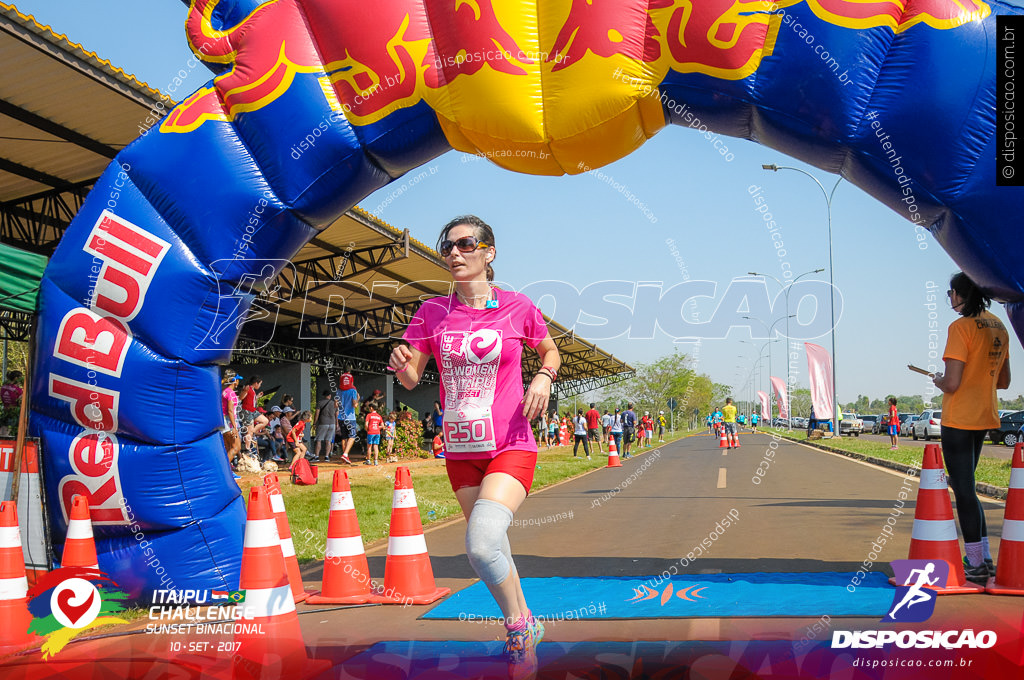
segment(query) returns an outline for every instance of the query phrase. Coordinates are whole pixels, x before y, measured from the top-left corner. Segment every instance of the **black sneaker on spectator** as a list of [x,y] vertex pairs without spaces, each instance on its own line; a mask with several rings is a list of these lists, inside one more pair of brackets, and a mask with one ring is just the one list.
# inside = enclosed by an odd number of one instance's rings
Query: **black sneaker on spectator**
[[984,563],[977,566],[972,566],[967,558],[963,557],[963,564],[966,580],[982,585],[986,584],[990,576],[988,566]]

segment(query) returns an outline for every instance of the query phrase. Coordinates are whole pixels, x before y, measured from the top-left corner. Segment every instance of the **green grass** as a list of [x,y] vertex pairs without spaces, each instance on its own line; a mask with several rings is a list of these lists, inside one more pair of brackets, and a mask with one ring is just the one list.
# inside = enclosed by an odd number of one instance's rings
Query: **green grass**
[[[318,484],[314,486],[295,486],[287,480],[287,471],[278,472],[296,553],[300,562],[318,561],[323,559],[327,531],[329,502],[334,469],[321,467]],[[358,465],[347,469],[364,545],[387,537],[396,464],[388,464],[375,467]],[[405,461],[399,464],[410,467],[421,520],[425,526],[459,515],[461,511],[452,491],[442,460]],[[607,454],[592,453],[592,460],[573,459],[570,447],[555,447],[547,452],[542,445],[531,492],[607,465]],[[239,481],[246,501],[250,487],[261,483],[259,475],[244,474]],[[687,432],[679,432],[674,436],[667,434],[666,443],[682,438]]]
[[[829,447],[873,457],[897,462],[920,468],[923,460],[923,448],[911,447],[901,447],[895,451],[891,450],[887,441],[874,441],[853,437],[838,438],[818,440],[810,444],[818,443]],[[1012,461],[982,456],[976,471],[976,481],[1004,488],[1008,487]],[[791,432],[779,432],[783,437],[797,441],[807,441],[806,431],[795,431]]]

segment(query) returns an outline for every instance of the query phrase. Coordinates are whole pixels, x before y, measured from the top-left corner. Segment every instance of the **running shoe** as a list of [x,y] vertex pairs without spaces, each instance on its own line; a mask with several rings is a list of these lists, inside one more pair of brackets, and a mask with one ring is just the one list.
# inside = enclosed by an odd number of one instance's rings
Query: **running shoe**
[[504,650],[508,666],[508,677],[512,680],[522,680],[535,677],[538,665],[533,634],[533,629],[528,626],[524,630],[508,632]]
[[989,568],[984,562],[980,565],[976,566],[972,566],[967,557],[963,557],[963,563],[966,580],[982,585],[985,585],[990,577]]
[[365,460],[364,463],[364,465],[371,465],[373,464],[372,461],[368,460]]
[[340,459],[349,465],[353,465],[352,461],[351,461],[347,455],[343,455]]
[[528,621],[528,627],[530,628],[533,635],[533,642],[536,647],[543,640],[545,633],[545,628],[542,622],[535,617],[531,617]]
[[996,567],[994,562],[991,558],[987,558],[983,561],[991,577],[996,577]]

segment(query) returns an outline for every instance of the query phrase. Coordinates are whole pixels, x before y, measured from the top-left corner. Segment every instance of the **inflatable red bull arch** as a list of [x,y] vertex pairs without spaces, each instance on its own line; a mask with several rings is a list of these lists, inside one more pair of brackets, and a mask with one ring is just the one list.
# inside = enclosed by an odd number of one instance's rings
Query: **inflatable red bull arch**
[[59,551],[73,495],[88,496],[97,535],[100,566],[136,597],[159,588],[237,589],[245,515],[239,488],[232,480],[221,436],[219,366],[227,362],[252,296],[224,294],[246,279],[272,280],[300,247],[369,193],[451,149],[485,155],[509,170],[546,176],[603,166],[632,152],[669,123],[755,141],[846,178],[932,234],[962,268],[1005,303],[1019,336],[1024,333],[1024,244],[1013,225],[1024,202],[1024,189],[996,186],[996,16],[1024,13],[1018,5],[977,0],[781,0],[657,0],[517,2],[510,0],[192,0],[185,29],[193,51],[218,74],[117,155],[91,193],[57,248],[43,279],[32,392],[32,434],[43,439],[50,519]]

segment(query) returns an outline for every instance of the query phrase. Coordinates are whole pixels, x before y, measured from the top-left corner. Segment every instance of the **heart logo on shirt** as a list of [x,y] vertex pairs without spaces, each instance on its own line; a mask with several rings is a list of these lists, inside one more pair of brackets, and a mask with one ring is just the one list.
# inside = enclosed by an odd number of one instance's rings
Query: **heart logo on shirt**
[[482,329],[471,334],[467,339],[465,345],[465,356],[470,363],[482,364],[491,362],[500,355],[502,345],[501,336],[497,331],[489,329]]

